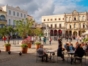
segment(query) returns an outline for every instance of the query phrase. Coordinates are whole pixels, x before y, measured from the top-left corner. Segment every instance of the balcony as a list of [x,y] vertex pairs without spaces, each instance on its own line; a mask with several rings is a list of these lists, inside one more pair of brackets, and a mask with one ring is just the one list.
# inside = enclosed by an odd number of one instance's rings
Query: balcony
[[7,22],[7,20],[1,20],[0,18],[0,24],[6,24]]

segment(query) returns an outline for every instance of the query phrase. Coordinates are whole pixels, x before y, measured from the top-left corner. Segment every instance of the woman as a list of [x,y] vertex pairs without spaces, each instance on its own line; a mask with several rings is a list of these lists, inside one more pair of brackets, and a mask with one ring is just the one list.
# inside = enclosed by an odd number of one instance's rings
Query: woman
[[62,58],[63,62],[65,59],[64,58],[64,54],[63,53],[64,49],[62,48],[62,44],[60,44],[57,51],[57,56]]

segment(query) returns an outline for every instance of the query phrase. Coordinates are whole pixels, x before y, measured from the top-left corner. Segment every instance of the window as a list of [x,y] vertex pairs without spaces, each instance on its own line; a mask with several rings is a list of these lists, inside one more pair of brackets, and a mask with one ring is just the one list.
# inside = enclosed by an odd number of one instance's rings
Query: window
[[77,24],[74,24],[74,29],[76,25]]
[[45,19],[44,20],[45,22]]
[[60,29],[62,27],[60,23],[59,26]]
[[52,19],[51,20],[52,22]]
[[55,28],[57,28],[57,24],[55,24]]
[[9,15],[11,15],[11,10],[9,10]]
[[71,26],[70,24],[70,28],[71,30]]
[[59,19],[60,21],[60,18]]
[[26,18],[26,15],[24,13],[24,18]]
[[85,28],[85,24],[83,24],[83,28]]
[[13,20],[13,26],[17,25],[15,24],[15,20]]
[[22,14],[21,12],[21,16],[22,18]]
[[15,16],[15,11],[13,11],[13,15]]
[[82,21],[85,21],[84,16],[82,17]]
[[4,15],[1,15],[0,18],[0,20],[6,20]]
[[17,16],[19,16],[19,13],[17,11]]
[[11,20],[9,18],[9,25],[11,25]]
[[51,23],[51,27],[52,29],[52,25]]
[[76,21],[76,18],[74,18],[74,21]]
[[55,17],[55,22],[57,20]]
[[63,19],[64,21],[64,18]]
[[49,21],[49,19],[46,20]]

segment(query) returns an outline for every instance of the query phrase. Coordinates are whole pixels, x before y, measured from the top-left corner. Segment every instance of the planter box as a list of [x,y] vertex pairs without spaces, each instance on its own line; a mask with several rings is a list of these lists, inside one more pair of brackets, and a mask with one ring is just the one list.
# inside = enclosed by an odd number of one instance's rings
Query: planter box
[[28,46],[28,48],[31,48],[31,43],[29,43]]
[[5,46],[5,51],[10,51],[11,46]]
[[28,50],[28,48],[22,48],[22,52],[23,54],[27,54]]
[[37,44],[36,47],[37,50],[39,48],[41,44]]

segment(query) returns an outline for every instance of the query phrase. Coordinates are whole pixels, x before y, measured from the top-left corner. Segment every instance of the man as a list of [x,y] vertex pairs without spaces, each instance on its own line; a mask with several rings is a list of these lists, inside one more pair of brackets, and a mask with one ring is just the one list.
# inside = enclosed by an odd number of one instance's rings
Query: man
[[44,50],[43,45],[40,45],[39,49],[37,50],[38,56],[42,58],[42,63],[44,60],[44,58],[46,58],[46,62],[48,62],[48,56]]
[[82,47],[81,44],[79,44],[75,51],[75,62],[77,59],[76,57],[80,57],[79,61],[80,60],[81,63],[82,61],[82,59],[81,59],[85,54],[85,52]]

